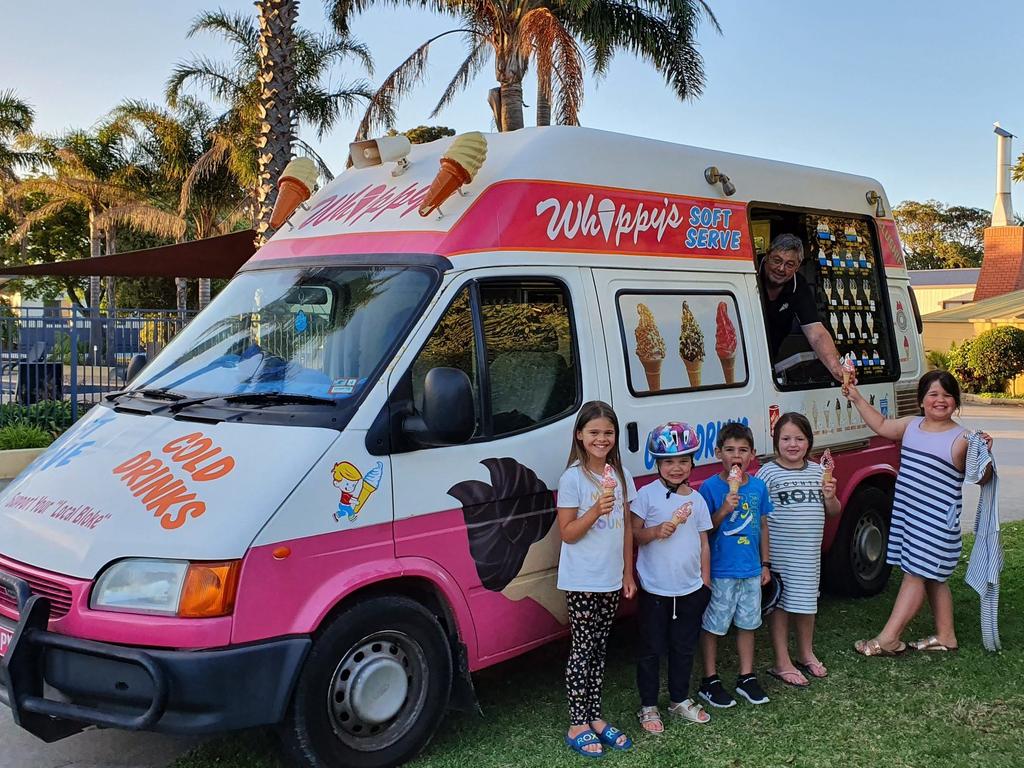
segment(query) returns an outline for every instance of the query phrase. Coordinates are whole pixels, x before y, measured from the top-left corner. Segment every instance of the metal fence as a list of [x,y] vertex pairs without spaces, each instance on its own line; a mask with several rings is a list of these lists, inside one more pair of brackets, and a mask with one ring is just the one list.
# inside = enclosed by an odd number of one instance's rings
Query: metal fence
[[60,420],[73,422],[107,393],[125,387],[129,363],[136,354],[143,353],[152,359],[195,313],[180,314],[176,311],[139,309],[117,310],[113,316],[93,315],[76,307],[7,309],[0,318],[0,427],[13,422],[34,424],[52,430]]

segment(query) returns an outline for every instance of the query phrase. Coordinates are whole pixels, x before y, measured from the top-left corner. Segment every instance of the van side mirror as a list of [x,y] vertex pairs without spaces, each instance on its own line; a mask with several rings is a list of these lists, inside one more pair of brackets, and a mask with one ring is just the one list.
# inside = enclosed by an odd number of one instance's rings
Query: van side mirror
[[126,383],[130,382],[148,363],[148,359],[146,353],[139,353],[134,355],[131,359],[126,372]]
[[475,411],[471,383],[466,373],[456,368],[441,367],[431,369],[425,377],[422,412],[405,418],[403,422],[403,429],[414,442],[423,446],[441,446],[465,443],[471,438],[475,429]]

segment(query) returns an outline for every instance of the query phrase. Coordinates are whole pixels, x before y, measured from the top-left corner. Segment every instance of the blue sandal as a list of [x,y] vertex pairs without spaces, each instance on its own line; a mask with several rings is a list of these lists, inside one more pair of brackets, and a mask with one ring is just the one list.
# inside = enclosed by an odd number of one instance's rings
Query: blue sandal
[[618,744],[618,739],[626,734],[610,724],[606,724],[605,728],[597,735],[601,743],[613,749],[620,751],[627,751],[633,748],[633,742],[627,735],[623,744]]
[[584,747],[602,742],[593,730],[589,729],[582,732],[575,737],[564,736],[564,740],[567,746],[575,752],[585,757],[594,758],[598,758],[603,757],[603,749],[599,751],[586,751]]

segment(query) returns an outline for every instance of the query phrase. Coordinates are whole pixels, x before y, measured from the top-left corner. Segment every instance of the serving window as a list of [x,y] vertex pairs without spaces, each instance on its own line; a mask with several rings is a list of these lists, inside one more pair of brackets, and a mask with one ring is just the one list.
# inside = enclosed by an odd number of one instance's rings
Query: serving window
[[[764,280],[762,261],[772,240],[780,234],[789,233],[798,236],[804,244],[804,259],[798,272],[810,287],[819,319],[834,341],[840,357],[849,357],[855,368],[858,382],[867,384],[893,381],[899,378],[899,365],[893,341],[883,267],[873,225],[869,218],[801,211],[752,208],[750,213],[760,282]],[[776,350],[769,345],[775,383],[779,390],[799,390],[832,387],[839,385],[814,352],[796,320]]]
[[627,377],[630,390],[635,396],[647,396],[693,390],[741,387],[746,384],[748,375],[746,351],[735,296],[726,292],[695,292],[620,292],[617,297],[621,333],[627,365]]

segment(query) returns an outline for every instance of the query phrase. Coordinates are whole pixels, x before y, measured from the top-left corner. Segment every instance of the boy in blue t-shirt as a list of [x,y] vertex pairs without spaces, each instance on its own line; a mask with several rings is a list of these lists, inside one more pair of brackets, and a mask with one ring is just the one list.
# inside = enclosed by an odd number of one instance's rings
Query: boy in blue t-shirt
[[[773,510],[768,491],[763,481],[747,474],[746,469],[755,456],[753,434],[749,428],[739,423],[728,423],[718,432],[715,455],[722,461],[722,472],[704,481],[698,490],[712,512],[713,531],[710,537],[712,596],[703,618],[701,643],[705,674],[698,695],[713,706],[723,708],[735,706],[736,701],[723,685],[715,670],[718,638],[726,635],[731,624],[736,626],[739,663],[736,692],[755,705],[769,702],[754,673],[754,632],[761,624],[761,587],[770,580],[769,543],[767,521]],[[730,473],[739,480],[738,491],[730,491]]]

